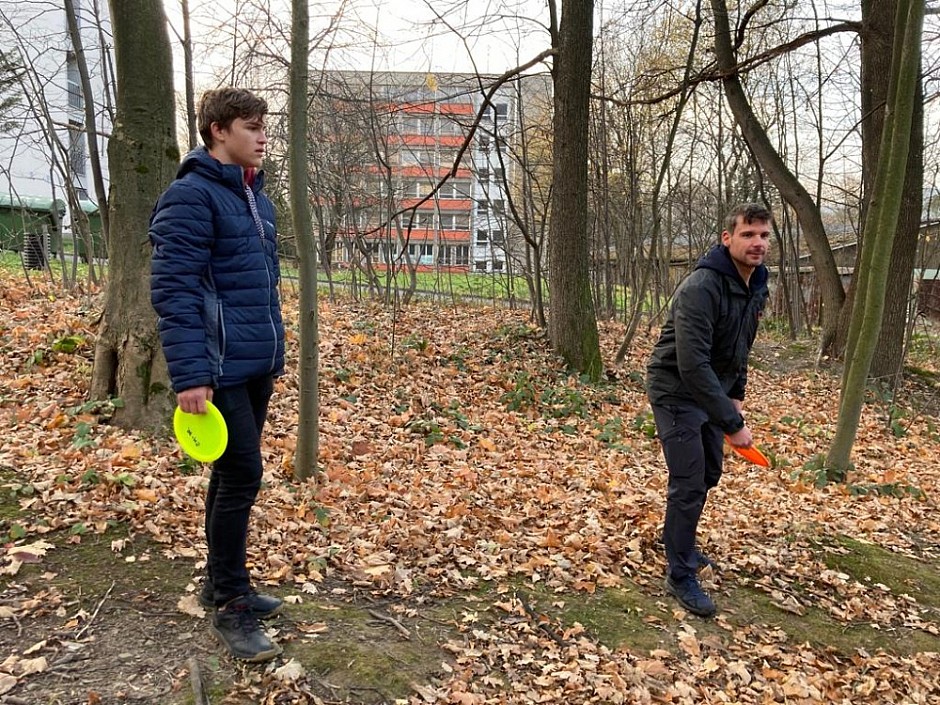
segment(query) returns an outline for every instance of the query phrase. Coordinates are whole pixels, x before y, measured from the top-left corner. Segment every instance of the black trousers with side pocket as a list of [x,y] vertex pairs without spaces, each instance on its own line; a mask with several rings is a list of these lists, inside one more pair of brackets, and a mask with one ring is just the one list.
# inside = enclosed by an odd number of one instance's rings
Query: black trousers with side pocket
[[723,461],[723,433],[720,427],[708,421],[707,413],[693,404],[681,405],[653,406],[654,419],[668,469],[668,486],[663,538],[670,575],[675,580],[680,581],[696,573],[698,566],[695,548],[697,529],[706,502],[708,491],[717,485],[721,477]]
[[269,401],[273,391],[273,376],[265,376],[252,379],[243,384],[214,390],[213,401],[225,419],[228,430],[228,444],[224,453],[213,465],[206,500],[205,528],[208,547],[208,574],[215,588],[215,604],[220,606],[237,597],[247,594],[251,588],[246,562],[247,539],[250,513],[261,485],[263,470],[260,442]]

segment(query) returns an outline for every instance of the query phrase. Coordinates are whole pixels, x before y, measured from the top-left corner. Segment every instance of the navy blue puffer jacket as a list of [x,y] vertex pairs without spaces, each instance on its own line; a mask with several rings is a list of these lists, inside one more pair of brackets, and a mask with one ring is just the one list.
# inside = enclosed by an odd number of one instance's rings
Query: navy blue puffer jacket
[[222,164],[201,147],[185,156],[175,180],[160,198],[151,217],[149,236],[152,244],[151,301],[159,317],[159,332],[175,393],[197,386],[230,387],[265,374],[283,375],[284,359],[284,333],[278,294],[279,271],[273,203],[262,193],[263,174],[257,174],[250,189],[244,185],[242,167]]

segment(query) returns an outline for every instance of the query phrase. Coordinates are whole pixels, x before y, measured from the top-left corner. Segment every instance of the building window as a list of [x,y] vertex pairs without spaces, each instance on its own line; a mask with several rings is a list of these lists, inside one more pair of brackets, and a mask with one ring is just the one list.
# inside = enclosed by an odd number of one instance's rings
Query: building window
[[439,133],[443,136],[452,136],[465,134],[467,127],[463,125],[459,122],[452,118],[443,118],[440,124]]
[[491,234],[492,236],[492,242],[496,245],[500,245],[504,244],[504,236],[502,230],[493,230]]
[[456,246],[440,246],[438,262],[442,265],[453,266],[467,266],[469,263],[469,246],[463,245]]
[[422,149],[405,149],[401,152],[400,161],[402,165],[434,166],[436,164],[435,155],[430,151]]
[[501,260],[495,259],[492,262],[492,267],[493,271],[502,271],[505,263]]
[[83,111],[84,107],[84,103],[79,70],[77,61],[73,53],[69,52],[67,56],[66,68],[67,88],[67,100],[69,108],[79,111]]
[[504,212],[505,205],[503,199],[492,199],[491,202],[492,209],[494,213],[499,214],[505,213]]
[[83,176],[86,174],[86,147],[84,134],[82,124],[75,121],[69,121],[69,142],[68,153],[70,170],[74,175]]
[[486,167],[479,167],[477,170],[477,177],[479,181],[484,182],[488,181],[489,177],[489,169]]
[[426,181],[419,179],[407,179],[402,182],[402,198],[420,198],[425,196],[430,190],[430,186]]
[[409,259],[413,262],[424,264],[433,264],[433,245],[424,243],[411,243],[407,245],[406,251]]
[[439,192],[440,198],[445,199],[450,199],[465,200],[470,198],[471,183],[467,180],[452,179],[444,183]]
[[431,119],[417,116],[405,116],[402,120],[401,126],[402,134],[407,135],[425,135],[432,134],[433,130],[433,122]]
[[484,245],[488,242],[489,238],[487,230],[478,230],[476,234],[476,243],[479,245]]
[[504,122],[508,117],[509,111],[509,107],[507,103],[498,103],[493,105],[494,109],[495,117],[498,122]]
[[433,228],[433,213],[425,211],[417,211],[413,213],[406,213],[401,216],[402,227],[406,229],[429,229]]
[[468,231],[470,227],[470,219],[468,213],[442,213],[440,216],[440,226],[442,230],[449,230]]
[[505,169],[497,167],[493,169],[493,177],[496,181],[501,183],[505,181]]
[[485,272],[487,268],[487,262],[484,260],[476,260],[474,264],[474,270],[479,271]]

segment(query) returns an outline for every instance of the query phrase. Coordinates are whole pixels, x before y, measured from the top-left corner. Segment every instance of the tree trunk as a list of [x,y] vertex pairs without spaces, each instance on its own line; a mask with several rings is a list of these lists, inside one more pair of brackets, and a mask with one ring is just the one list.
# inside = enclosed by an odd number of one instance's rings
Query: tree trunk
[[[921,82],[918,81],[912,125],[910,152],[907,163],[901,213],[891,255],[882,328],[871,367],[870,376],[893,386],[902,370],[914,268],[921,216],[923,184],[923,98]],[[887,83],[883,77],[890,75],[897,0],[862,0],[861,82],[863,182],[866,187],[863,214],[868,212],[870,188],[874,181],[884,123]]]
[[290,150],[289,168],[291,217],[299,264],[300,312],[300,331],[299,418],[294,473],[296,478],[305,479],[316,473],[318,453],[318,325],[316,245],[314,241],[308,194],[307,148],[309,17],[308,0],[292,0],[292,15],[289,116]]
[[880,151],[886,157],[879,162],[871,195],[869,212],[865,221],[861,265],[857,275],[857,298],[853,311],[846,351],[846,367],[844,372],[836,432],[825,463],[828,480],[843,481],[851,466],[850,458],[858,427],[871,363],[878,341],[884,309],[889,257],[898,224],[911,142],[913,112],[919,74],[921,50],[921,32],[924,10],[921,0],[898,0],[893,54],[887,96],[887,107]]
[[[82,87],[85,122],[84,128],[93,178],[94,187],[101,219],[102,235],[105,243],[109,243],[110,229],[107,193],[105,189],[101,161],[99,153],[94,98],[95,94],[92,89],[80,30],[74,0],[64,0],[64,5],[70,39],[74,53]],[[89,258],[95,257],[94,248],[88,247]],[[102,80],[106,82],[106,76],[102,76]]]
[[764,128],[758,121],[752,110],[735,68],[736,60],[732,44],[726,0],[711,0],[715,24],[715,48],[717,63],[724,76],[722,83],[727,100],[737,123],[748,145],[768,177],[797,215],[809,247],[819,288],[822,314],[821,354],[831,354],[845,298],[845,294],[826,235],[818,206],[772,145]]
[[193,65],[193,46],[190,22],[189,0],[181,0],[181,7],[183,27],[183,42],[182,42],[184,58],[186,117],[188,140],[188,146],[191,151],[197,146],[197,130],[195,110],[195,99]]
[[110,274],[96,347],[90,395],[95,399],[119,397],[125,402],[115,411],[114,422],[123,427],[154,429],[166,423],[174,401],[156,327],[156,316],[150,304],[149,273],[150,249],[147,236],[150,213],[157,198],[175,174],[180,157],[175,135],[175,108],[171,51],[161,0],[137,0],[133,3],[110,1],[118,86],[115,123],[109,146],[112,190]]
[[587,196],[587,164],[593,28],[593,1],[563,0],[556,58],[553,72],[555,95],[553,173],[554,177],[548,245],[550,292],[549,335],[553,346],[572,370],[585,375],[592,380],[599,380],[602,370],[596,317],[590,289]]

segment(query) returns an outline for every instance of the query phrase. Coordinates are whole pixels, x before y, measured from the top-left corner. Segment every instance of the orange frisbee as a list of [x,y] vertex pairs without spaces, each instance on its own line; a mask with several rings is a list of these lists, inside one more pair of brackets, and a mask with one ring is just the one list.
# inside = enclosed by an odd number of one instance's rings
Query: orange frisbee
[[759,449],[756,445],[748,447],[737,446],[731,443],[726,434],[725,439],[736,453],[753,464],[766,468],[770,468],[770,461]]

